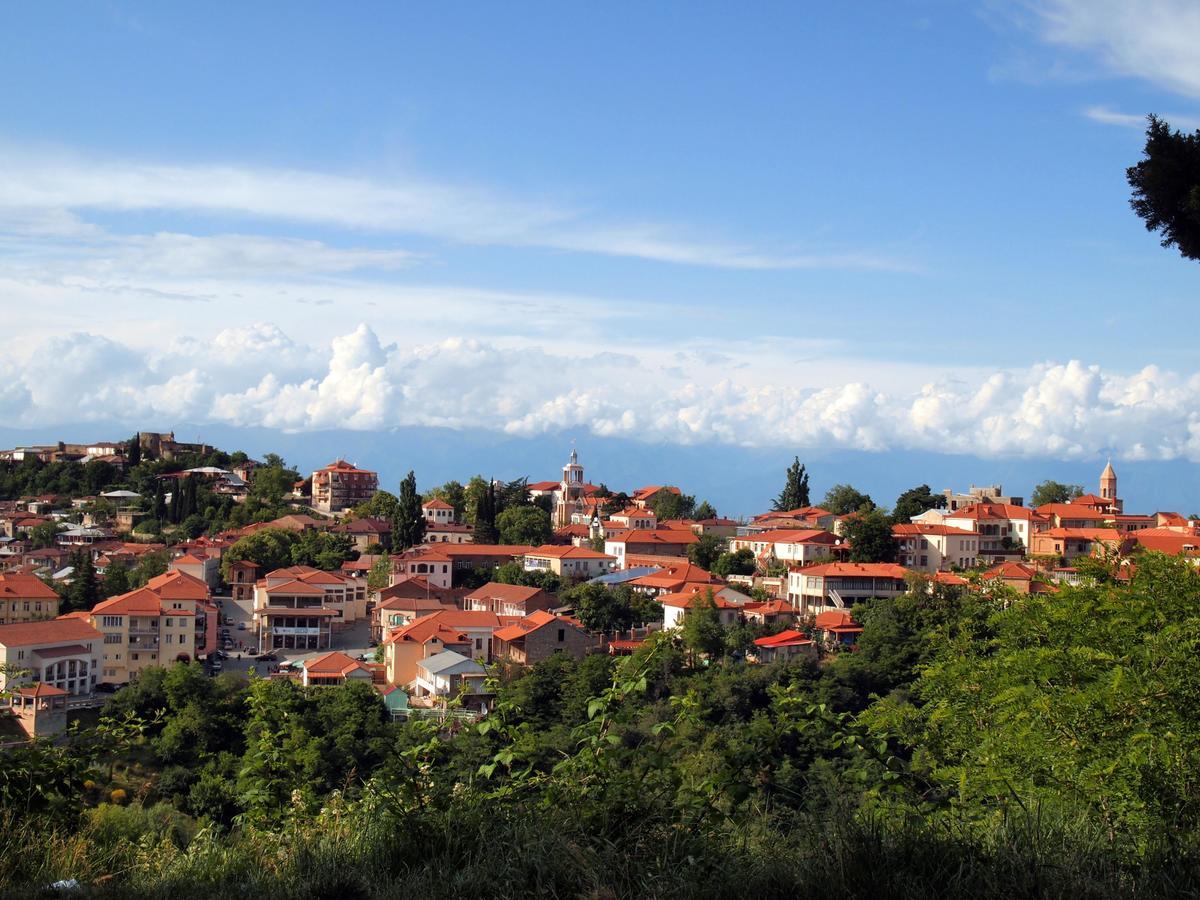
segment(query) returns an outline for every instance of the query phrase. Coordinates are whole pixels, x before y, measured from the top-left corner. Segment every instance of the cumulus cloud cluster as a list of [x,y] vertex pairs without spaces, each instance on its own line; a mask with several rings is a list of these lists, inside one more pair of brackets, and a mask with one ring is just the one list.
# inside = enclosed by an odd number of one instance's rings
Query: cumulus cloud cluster
[[487,429],[528,436],[571,428],[653,442],[843,447],[870,450],[906,448],[996,456],[1048,456],[1070,460],[1107,452],[1123,458],[1200,460],[1200,374],[1184,375],[1149,367],[1132,374],[1110,373],[1074,360],[999,372],[969,381],[939,380],[906,392],[860,382],[817,386],[794,374],[767,380],[742,373],[736,359],[721,367],[638,353],[571,354],[462,338],[421,344],[385,343],[365,324],[319,347],[297,342],[271,324],[222,329],[213,339],[176,339],[158,352],[137,350],[88,332],[52,337],[9,365],[0,390],[0,412],[11,422],[30,425],[79,420],[260,425],[296,431],[335,428],[370,430],[410,425]]

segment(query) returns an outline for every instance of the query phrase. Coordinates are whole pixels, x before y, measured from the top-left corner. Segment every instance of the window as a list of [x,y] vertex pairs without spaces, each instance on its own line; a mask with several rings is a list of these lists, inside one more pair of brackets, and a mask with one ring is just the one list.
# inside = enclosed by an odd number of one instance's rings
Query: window
[[122,624],[122,617],[118,616],[102,616],[102,627],[120,627]]
[[120,634],[106,634],[104,638],[104,644],[120,644],[123,640],[123,636]]
[[565,642],[565,629],[559,627],[557,637],[558,642]]

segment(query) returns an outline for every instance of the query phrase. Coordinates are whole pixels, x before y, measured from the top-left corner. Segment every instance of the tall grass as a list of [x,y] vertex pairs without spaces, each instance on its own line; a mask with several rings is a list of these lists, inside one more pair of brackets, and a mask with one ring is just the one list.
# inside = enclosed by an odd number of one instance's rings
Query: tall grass
[[167,807],[102,808],[87,815],[77,829],[7,822],[0,832],[0,885],[5,897],[37,896],[53,880],[76,877],[85,888],[72,896],[162,898],[321,898],[582,897],[597,900],[640,897],[827,896],[906,900],[936,896],[988,898],[1132,898],[1200,895],[1200,859],[1190,853],[1160,854],[1136,866],[1121,863],[1087,838],[1086,830],[1062,821],[1001,825],[981,837],[978,830],[886,817],[792,815],[786,818],[762,817],[702,830],[688,829],[669,814],[645,809],[619,837],[601,837],[579,810],[469,801],[443,810],[400,813],[372,804],[341,805],[336,799],[318,817],[290,818],[271,830],[247,827],[224,834],[207,826],[196,829]]

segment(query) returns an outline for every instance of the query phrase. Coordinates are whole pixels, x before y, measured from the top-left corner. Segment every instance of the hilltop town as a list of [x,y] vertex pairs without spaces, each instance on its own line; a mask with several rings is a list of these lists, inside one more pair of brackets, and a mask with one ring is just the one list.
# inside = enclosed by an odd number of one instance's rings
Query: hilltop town
[[1111,462],[1100,473],[1096,492],[1045,481],[1029,505],[995,485],[934,494],[925,484],[904,493],[888,511],[848,485],[836,485],[818,506],[810,501],[807,470],[796,460],[773,507],[743,522],[727,518],[675,485],[628,486],[625,491],[589,481],[574,449],[556,480],[497,482],[478,477],[417,492],[413,474],[394,493],[380,489],[377,473],[340,459],[312,473],[298,473],[276,456],[260,461],[152,432],[125,441],[17,447],[0,457],[0,672],[13,720],[31,737],[64,729],[70,710],[94,704],[153,668],[200,661],[210,676],[232,670],[311,686],[361,680],[378,690],[394,716],[459,709],[486,716],[496,697],[490,681],[499,667],[530,667],[553,656],[630,655],[659,632],[686,636],[707,656],[730,654],[754,664],[799,657],[817,661],[855,650],[862,608],[916,590],[1008,591],[1048,595],[1104,573],[1127,581],[1146,550],[1199,560],[1200,524],[1174,512],[1126,512]]

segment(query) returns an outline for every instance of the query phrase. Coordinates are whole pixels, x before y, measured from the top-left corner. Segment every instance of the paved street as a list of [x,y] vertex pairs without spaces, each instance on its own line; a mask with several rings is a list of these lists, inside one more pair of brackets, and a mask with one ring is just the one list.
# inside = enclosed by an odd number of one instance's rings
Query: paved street
[[[221,602],[221,622],[219,629],[227,629],[235,647],[229,651],[229,659],[223,661],[223,671],[236,672],[254,672],[259,675],[266,675],[273,663],[256,662],[250,657],[259,651],[252,623],[252,599],[236,602],[229,596],[213,598]],[[362,619],[349,628],[333,633],[332,649],[339,650],[355,658],[362,654],[372,655],[375,649],[369,646],[369,623],[367,619]],[[291,661],[319,655],[327,650],[274,650],[280,661]],[[237,628],[239,623],[245,623],[245,630]],[[227,617],[232,620],[232,624],[227,624]]]

